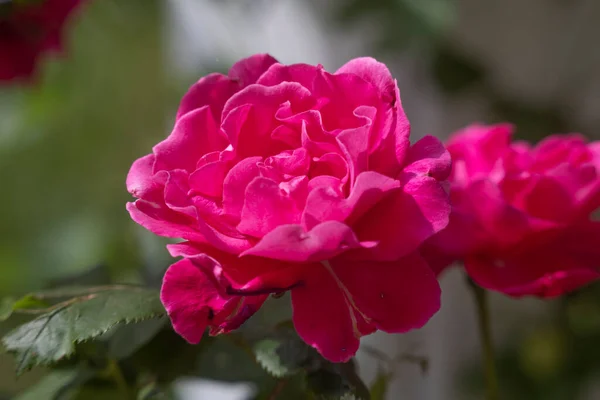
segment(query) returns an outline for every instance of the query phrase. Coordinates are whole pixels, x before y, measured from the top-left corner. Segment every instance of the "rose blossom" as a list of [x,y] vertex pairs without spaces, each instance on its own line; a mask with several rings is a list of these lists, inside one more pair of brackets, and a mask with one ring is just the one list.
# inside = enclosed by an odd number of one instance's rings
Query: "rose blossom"
[[600,206],[600,142],[589,143],[579,134],[549,136],[534,147],[519,141],[511,143],[512,127],[506,124],[492,126],[472,125],[454,135],[447,143],[453,162],[451,178],[451,200],[453,208],[448,227],[428,242],[423,253],[438,272],[455,260],[462,261],[470,277],[483,287],[513,296],[533,295],[541,297],[554,297],[578,288],[599,277],[600,257],[600,224],[591,220],[590,214]]
[[60,52],[62,48],[62,33],[65,22],[82,0],[42,0],[26,3],[14,1],[0,6],[0,81],[11,81],[15,79],[29,79],[34,73],[38,60],[43,53],[52,52]]
[[127,180],[128,189],[138,200],[126,206],[135,221],[159,235],[187,240],[168,247],[172,255],[187,257],[171,266],[163,280],[162,298],[176,331],[192,343],[197,343],[208,325],[212,334],[234,330],[260,307],[268,294],[291,290],[294,326],[301,337],[331,361],[346,361],[356,353],[360,337],[376,331],[403,332],[423,326],[439,308],[440,290],[434,274],[418,254],[418,246],[447,224],[450,208],[447,195],[440,183],[450,172],[450,156],[438,140],[427,136],[410,147],[408,121],[401,106],[397,85],[384,65],[370,58],[353,59],[332,75],[321,67],[303,64],[284,66],[268,55],[256,55],[235,63],[228,75],[212,74],[197,81],[182,99],[172,134],[148,155],[134,162]]

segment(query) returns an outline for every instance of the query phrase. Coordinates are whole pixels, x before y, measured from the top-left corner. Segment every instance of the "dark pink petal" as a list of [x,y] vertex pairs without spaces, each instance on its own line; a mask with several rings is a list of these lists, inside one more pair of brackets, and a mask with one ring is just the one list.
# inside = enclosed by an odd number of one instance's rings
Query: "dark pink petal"
[[447,143],[447,147],[455,164],[458,159],[464,164],[464,171],[460,176],[455,173],[454,178],[458,183],[475,179],[483,178],[487,178],[489,173],[493,170],[500,161],[503,155],[507,153],[509,148],[510,139],[513,133],[513,126],[509,124],[501,124],[489,126],[473,124],[451,136]]
[[248,185],[245,194],[245,199],[240,222],[237,227],[240,232],[244,234],[260,238],[267,234],[280,225],[293,224],[300,223],[301,210],[290,195],[280,188],[279,184],[273,180],[262,177],[257,177]]
[[454,208],[450,214],[448,226],[428,239],[420,249],[421,254],[436,274],[440,273],[453,262],[462,258],[464,255],[477,252],[489,246],[490,238],[488,234],[481,226],[476,216],[468,211],[464,212]]
[[204,107],[187,113],[178,120],[170,136],[165,140],[154,147],[153,151],[156,156],[156,160],[154,166],[154,173],[161,170],[184,169],[192,173],[196,168],[197,163],[200,158],[207,153],[223,150],[227,145],[227,140],[218,129],[208,107]]
[[[530,217],[505,201],[499,188],[488,180],[478,180],[460,192],[456,191],[452,192],[453,204],[461,204],[461,209],[476,216],[482,229],[492,237],[497,247],[512,245],[518,243],[530,232],[540,231],[551,228],[556,225],[551,221],[546,221]],[[460,199],[455,198],[460,194]]]
[[242,297],[229,295],[223,285],[226,281],[216,277],[214,273],[219,267],[218,262],[209,258],[197,259],[183,259],[169,267],[164,277],[161,292],[161,299],[173,324],[174,330],[189,342],[195,344],[199,342],[207,326],[211,327],[210,334],[214,335],[229,332],[239,327],[259,309],[266,299],[267,295],[262,295]]
[[229,71],[229,76],[233,79],[243,88],[251,84],[256,83],[261,76],[274,64],[278,64],[277,60],[268,54],[257,54],[241,60],[234,64]]
[[194,228],[194,221],[187,217],[174,212],[165,207],[161,207],[155,204],[142,200],[138,200],[133,203],[127,203],[127,209],[132,219],[143,227],[160,236],[175,238],[184,238],[188,240],[203,242],[207,242],[206,238]]
[[324,186],[313,190],[308,196],[303,216],[303,223],[310,228],[318,223],[330,220],[345,221],[350,225],[373,207],[391,191],[400,188],[401,185],[399,181],[393,179],[372,171],[366,171],[359,175],[351,192],[348,198],[343,198],[340,192],[329,186]]
[[426,239],[447,226],[450,212],[450,206],[448,196],[442,186],[433,177],[421,176],[413,179],[406,183],[403,190],[393,192],[368,212],[353,226],[361,240],[377,241],[378,245],[369,251],[370,256],[382,261],[392,261],[414,252]]
[[363,57],[351,60],[336,71],[336,74],[345,74],[350,73],[358,76],[372,85],[377,88],[382,97],[383,101],[388,103],[392,101],[395,94],[396,83],[387,67],[383,64],[370,57]]
[[270,140],[272,131],[280,124],[274,117],[280,108],[290,107],[294,113],[308,110],[314,101],[311,94],[308,90],[297,83],[291,82],[287,82],[271,87],[256,85],[250,85],[232,97],[225,106],[223,113],[224,117],[222,127],[239,158],[244,158],[252,156],[263,156],[275,153],[278,145],[282,145]]
[[371,129],[373,119],[377,110],[371,107],[361,107],[355,110],[355,116],[362,119],[363,125],[359,127],[345,130],[339,133],[336,138],[342,152],[346,159],[350,174],[350,180],[351,186],[359,174],[367,170],[368,166],[369,133]]
[[310,165],[310,160],[309,155],[306,149],[301,147],[291,151],[287,151],[271,157],[265,160],[265,164],[273,167],[283,174],[294,176],[303,175],[307,175]]
[[378,110],[378,116],[374,127],[371,134],[370,145],[369,168],[373,170],[389,176],[396,176],[406,163],[405,158],[410,145],[409,134],[410,136],[410,123],[402,107],[399,90],[394,82],[394,96],[390,104],[385,108]]
[[524,195],[524,208],[531,216],[547,220],[559,222],[568,222],[576,214],[575,201],[573,194],[568,192],[567,189],[556,180],[549,177],[539,176]]
[[275,86],[280,84],[283,82],[297,82],[310,91],[314,93],[314,82],[317,75],[322,68],[321,66],[316,66],[305,64],[296,64],[290,65],[274,64],[263,74],[257,82],[258,84],[266,86]]
[[210,328],[209,335],[214,336],[221,334],[228,333],[237,329],[259,310],[268,297],[268,295],[251,295],[239,297],[237,299],[234,312],[222,321],[218,321],[218,325],[212,326]]
[[232,304],[228,304],[228,299],[224,298],[217,286],[217,282],[205,271],[197,266],[189,259],[183,259],[170,266],[164,277],[161,292],[161,300],[165,307],[173,325],[174,330],[189,342],[195,344],[199,342],[206,328],[217,313],[225,312],[230,314]]
[[498,260],[475,257],[470,257],[465,260],[465,266],[468,274],[480,285],[488,289],[500,292],[513,297],[534,296],[545,298],[551,298],[566,294],[600,278],[600,273],[596,270],[585,267],[578,267],[576,261],[563,254],[557,254],[553,252],[539,252],[509,260],[496,259]]
[[262,157],[251,157],[240,161],[232,168],[224,179],[223,188],[223,209],[226,215],[240,217],[244,203],[246,188],[251,181],[260,175],[259,169],[257,163],[262,161]]
[[343,182],[347,182],[349,178],[349,169],[348,164],[343,156],[338,153],[330,152],[331,153],[326,153],[319,157],[314,157],[311,167],[310,176],[315,177],[323,175],[334,177]]
[[153,154],[149,154],[135,161],[132,166],[127,176],[126,185],[128,192],[137,198],[142,198],[149,201],[156,202],[162,202],[163,195],[161,182],[154,178],[153,167],[155,161],[155,157]]
[[331,263],[334,272],[349,294],[349,301],[357,309],[378,329],[391,333],[401,333],[420,328],[439,310],[441,291],[435,275],[422,258],[414,253],[399,260],[392,262],[354,261],[350,256],[334,259]]
[[432,136],[426,136],[410,147],[407,158],[407,165],[403,171],[404,173],[415,174],[424,174],[441,181],[447,179],[450,173],[452,164],[450,154],[441,142],[436,138]]
[[280,225],[266,235],[253,247],[241,254],[242,256],[251,255],[293,262],[301,262],[327,260],[349,249],[365,247],[372,247],[374,243],[366,242],[359,242],[351,228],[345,224],[337,221],[327,221],[315,226],[308,232],[300,225]]
[[[323,70],[317,76],[315,80],[315,88],[313,92],[317,98],[325,97],[331,100],[323,103],[320,110],[323,126],[327,131],[332,131],[345,130],[360,127],[365,125],[364,121],[365,115],[373,119],[375,115],[384,105],[381,100],[377,89],[367,82],[353,74],[340,74],[332,75]],[[363,110],[357,112],[357,108]],[[365,139],[369,142],[369,136]]]
[[353,321],[353,316],[348,303],[341,289],[337,284],[333,276],[321,265],[317,264],[312,268],[304,284],[292,290],[293,320],[295,328],[301,338],[308,344],[315,348],[327,359],[333,362],[345,362],[354,356],[359,346],[359,341],[361,334]]
[[162,204],[152,203],[141,200],[128,204],[128,209],[133,219],[140,224],[158,235],[195,241],[211,244],[219,249],[236,254],[252,245],[249,240],[239,233],[228,227],[227,222],[222,218],[218,218],[219,211],[215,206],[214,202],[210,202],[211,207],[200,202],[201,198],[198,196],[192,199],[188,196],[189,188],[187,184],[186,173],[182,170],[175,170],[168,173],[164,172],[168,177],[165,187],[164,197],[166,201]]
[[189,182],[190,187],[194,192],[202,195],[217,198],[222,198],[224,180],[230,168],[230,163],[225,161],[215,161],[203,165],[190,175]]
[[528,295],[543,297],[554,297],[568,293],[600,278],[600,270],[597,263],[600,258],[600,222],[583,222],[564,229],[546,233],[524,242],[508,251],[495,254],[488,254],[468,257],[465,263],[467,271],[477,283],[484,287],[517,297]]
[[164,171],[161,173],[167,175],[167,179],[164,190],[164,196],[165,204],[172,210],[189,217],[195,220],[198,219],[198,214],[197,210],[188,194],[190,189],[188,183],[188,173],[183,170],[173,170],[169,172]]
[[581,134],[571,134],[567,135],[552,135],[542,140],[533,148],[531,152],[534,159],[532,170],[536,172],[545,172],[566,163],[577,165],[589,158],[589,152],[586,145],[586,140]]
[[305,264],[289,264],[281,261],[249,256],[242,257],[217,250],[213,246],[191,242],[182,242],[180,243],[167,245],[170,254],[175,257],[184,257],[219,266],[219,274],[223,275],[232,288],[254,291],[266,290],[267,286],[275,288],[284,288],[298,282],[301,278],[300,272],[290,273],[289,265],[294,266],[301,272]]
[[221,122],[221,113],[225,103],[232,95],[241,89],[240,84],[233,79],[218,73],[213,73],[202,78],[189,89],[182,99],[177,114],[177,120],[186,114],[202,107],[209,106],[214,121]]

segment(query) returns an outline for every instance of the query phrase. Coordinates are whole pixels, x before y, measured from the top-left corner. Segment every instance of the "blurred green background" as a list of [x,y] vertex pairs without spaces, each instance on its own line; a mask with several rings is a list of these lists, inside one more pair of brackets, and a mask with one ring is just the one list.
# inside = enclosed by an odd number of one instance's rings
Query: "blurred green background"
[[[169,0],[89,0],[69,23],[64,56],[45,59],[40,66],[38,82],[29,86],[5,86],[0,89],[0,262],[0,295],[24,293],[97,266],[105,266],[108,276],[94,277],[95,281],[158,282],[170,259],[164,248],[165,241],[144,231],[129,219],[124,206],[130,197],[125,189],[125,177],[132,161],[146,153],[169,132],[178,101],[193,81],[216,66],[225,69],[244,48],[231,48],[231,59],[210,58],[191,73],[180,72],[170,59]],[[390,61],[392,70],[400,73],[407,60],[416,60],[417,77],[431,86],[449,114],[459,106],[461,118],[435,114],[444,122],[435,134],[444,135],[464,124],[480,118],[488,122],[509,120],[517,125],[519,136],[535,140],[554,132],[585,130],[591,136],[598,133],[599,117],[585,119],[564,104],[562,91],[545,96],[530,96],[503,86],[496,77],[512,74],[469,48],[459,33],[461,21],[477,19],[476,10],[497,9],[505,12],[514,5],[491,0],[456,2],[448,0],[347,0],[326,5],[316,0],[304,4],[326,28],[325,34],[347,35],[342,43],[362,38],[356,51]],[[529,330],[516,325],[499,350],[505,398],[519,400],[600,399],[590,384],[600,373],[600,292],[597,285],[550,305],[553,318],[542,318]],[[551,24],[547,31],[536,28],[536,19],[549,9],[582,10],[581,19],[590,15],[600,18],[600,9],[586,6],[590,1],[541,0],[530,3],[531,32],[541,30],[548,40],[531,46],[551,46],[554,37],[570,37],[577,24]],[[467,356],[458,370],[449,372],[461,398],[481,398],[477,357]],[[0,357],[0,393],[10,394],[38,379],[44,371],[37,370],[16,381],[10,357]],[[505,42],[491,41],[486,48],[501,55],[527,37],[527,30],[510,37],[511,20],[507,18],[497,36],[507,35]],[[276,7],[275,1],[221,0],[220,6],[239,10],[240,15]],[[415,127],[428,118],[428,110],[419,110],[419,105],[405,95],[402,100]],[[574,70],[571,89],[586,84],[584,73],[593,67]],[[576,53],[589,54],[591,59],[600,60],[597,47],[573,47]],[[218,0],[198,0],[195,8],[202,10],[202,3],[213,10]],[[328,50],[343,59],[347,50],[333,47]],[[553,59],[558,63],[573,56],[562,52]],[[213,42],[209,28],[203,42]],[[579,34],[594,39],[589,30]]]

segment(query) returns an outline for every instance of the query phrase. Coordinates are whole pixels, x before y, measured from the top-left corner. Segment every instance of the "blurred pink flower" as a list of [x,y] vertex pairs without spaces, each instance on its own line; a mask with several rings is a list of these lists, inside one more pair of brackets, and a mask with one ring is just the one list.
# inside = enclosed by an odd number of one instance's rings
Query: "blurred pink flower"
[[41,1],[19,2],[11,2],[0,7],[0,81],[27,80],[31,79],[35,72],[39,60],[44,53],[57,52],[62,51],[62,36],[65,23],[76,7],[80,4],[82,0],[39,0]]
[[451,179],[451,200],[453,208],[448,227],[428,241],[422,253],[438,273],[455,260],[463,261],[467,272],[480,286],[514,296],[533,295],[541,297],[554,297],[576,289],[600,277],[600,224],[591,219],[591,213],[600,207],[600,142],[588,143],[582,136],[574,134],[550,136],[534,147],[524,142],[511,142],[512,128],[508,123],[494,126],[472,125],[452,136],[447,145],[453,160]]
[[[172,255],[189,258],[172,265],[164,280],[162,298],[177,332],[191,342],[198,342],[206,325],[222,327],[212,333],[229,330],[232,318],[237,326],[262,304],[265,295],[291,290],[294,323],[299,335],[331,361],[346,361],[356,353],[360,337],[379,329],[389,332],[403,332],[423,326],[439,308],[440,290],[435,276],[417,253],[423,241],[446,226],[450,210],[448,196],[440,182],[448,178],[451,157],[438,140],[427,136],[411,146],[409,142],[410,125],[401,106],[398,88],[386,66],[368,57],[350,61],[332,75],[321,67],[303,64],[284,66],[268,55],[256,55],[235,63],[228,75],[212,74],[197,81],[182,99],[173,132],[148,155],[134,162],[127,179],[128,190],[139,199],[127,206],[133,220],[159,235],[187,240],[169,247]],[[243,307],[229,306],[242,301]]]

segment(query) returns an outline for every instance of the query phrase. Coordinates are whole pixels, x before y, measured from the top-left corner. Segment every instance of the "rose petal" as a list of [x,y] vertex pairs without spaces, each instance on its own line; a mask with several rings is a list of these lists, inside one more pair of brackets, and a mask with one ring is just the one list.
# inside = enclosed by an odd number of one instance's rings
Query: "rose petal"
[[259,85],[251,85],[237,93],[229,99],[224,108],[222,128],[236,152],[238,157],[242,158],[259,155],[263,156],[268,154],[270,148],[276,144],[270,138],[272,132],[279,123],[275,119],[275,115],[278,109],[288,103],[288,107],[292,107],[296,113],[309,109],[314,101],[310,92],[299,84],[294,82],[285,82],[276,86],[270,87]]
[[238,61],[234,64],[229,71],[229,76],[237,81],[242,88],[257,82],[262,75],[274,64],[278,64],[277,60],[268,54],[256,54]]
[[161,207],[153,203],[148,202],[144,200],[138,200],[132,203],[127,203],[126,207],[132,219],[143,227],[160,236],[175,238],[184,238],[190,240],[202,242],[208,242],[204,236],[194,228],[194,220],[172,211],[165,207]]
[[218,289],[216,281],[209,276],[207,272],[197,266],[189,259],[183,259],[170,266],[164,277],[161,292],[161,299],[173,324],[174,330],[189,342],[195,344],[199,342],[206,328],[217,313],[232,313],[234,305],[225,298]]
[[326,260],[349,249],[365,247],[372,247],[374,243],[366,242],[359,242],[350,227],[338,221],[327,221],[316,226],[308,232],[300,225],[280,225],[267,234],[253,247],[243,252],[240,256],[252,255],[292,262],[302,262]]
[[389,176],[396,176],[404,165],[407,152],[410,146],[410,123],[402,107],[399,89],[394,81],[394,96],[391,102],[387,106],[387,108],[380,108],[378,111],[377,119],[371,133],[370,146],[370,153],[368,163],[371,170],[376,171]]
[[[281,261],[249,256],[241,257],[220,251],[211,246],[193,242],[182,242],[180,243],[167,245],[170,254],[174,257],[182,257],[201,260],[211,259],[213,264],[219,263],[220,273],[224,275],[230,286],[236,289],[254,291],[266,290],[268,286],[274,288],[285,288],[302,279],[299,272],[290,274],[289,264]],[[290,264],[293,266],[298,267],[300,271],[305,267],[301,264]]]
[[153,168],[155,160],[154,154],[150,154],[136,160],[133,164],[126,178],[126,185],[128,192],[137,198],[142,198],[149,201],[156,202],[162,200],[162,185],[154,179]]
[[369,57],[362,57],[351,60],[336,71],[336,74],[346,74],[348,73],[356,75],[368,82],[378,89],[382,96],[383,101],[388,102],[393,101],[396,84],[390,72],[385,64],[381,63],[374,59]]
[[450,154],[441,142],[436,138],[432,136],[425,136],[410,147],[407,158],[407,166],[403,169],[403,173],[427,175],[441,181],[447,179],[450,173],[452,164]]
[[442,187],[434,178],[422,176],[413,179],[406,183],[403,190],[393,192],[368,212],[353,226],[361,240],[377,241],[378,245],[368,251],[369,256],[381,261],[394,261],[415,251],[428,238],[448,225],[450,206],[447,194]]
[[513,126],[509,124],[500,124],[491,126],[487,126],[478,124],[472,124],[466,128],[452,135],[446,144],[453,160],[460,160],[464,162],[464,174],[458,176],[454,171],[454,179],[459,183],[481,178],[488,178],[489,173],[494,169],[501,158],[508,151],[509,147],[510,139],[513,133]]
[[205,154],[210,152],[223,150],[227,145],[227,141],[223,134],[218,130],[208,107],[204,107],[187,113],[178,120],[170,136],[162,142],[156,145],[153,149],[156,159],[153,170],[157,172],[161,170],[182,169],[192,173],[196,168],[198,160]]
[[357,128],[349,129],[343,131],[337,135],[336,139],[346,159],[347,164],[349,167],[351,187],[359,174],[367,170],[368,162],[369,135],[372,125],[373,119],[377,110],[371,107],[360,107],[355,111],[355,115],[361,118],[363,125]]
[[211,326],[211,335],[226,333],[239,327],[258,310],[268,296],[251,296],[243,297],[226,295],[224,288],[214,276],[213,271],[218,264],[213,259],[183,259],[169,267],[163,279],[163,284],[161,290],[161,299],[173,324],[174,330],[189,342],[195,344],[199,342],[207,326]]
[[241,89],[240,83],[224,75],[217,73],[213,73],[202,78],[193,85],[189,89],[182,99],[176,117],[177,120],[181,118],[186,114],[190,112],[204,107],[209,106],[214,121],[221,122],[221,113],[226,102],[233,94]]
[[415,253],[394,262],[355,261],[348,257],[339,257],[331,262],[332,268],[341,283],[347,290],[350,295],[349,301],[378,329],[391,333],[401,333],[424,326],[440,307],[441,290],[435,275],[421,257]]
[[256,177],[248,186],[245,193],[245,199],[240,221],[237,227],[238,231],[244,234],[259,238],[264,236],[280,225],[300,223],[301,212],[293,198],[283,191],[277,182],[263,177]]
[[189,184],[194,193],[215,198],[221,198],[223,193],[223,188],[224,180],[228,173],[230,168],[230,163],[225,161],[218,161],[204,164],[189,176]]
[[223,209],[226,215],[240,217],[242,210],[247,186],[251,181],[260,175],[260,171],[256,164],[262,160],[261,157],[251,157],[240,161],[229,171],[224,180],[223,187]]
[[350,225],[373,207],[391,191],[400,187],[400,182],[393,179],[372,171],[367,171],[360,174],[357,179],[354,188],[347,199],[343,198],[340,192],[336,191],[334,187],[328,186],[321,187],[314,190],[308,196],[303,216],[303,222],[309,229],[318,223],[330,220],[345,221]]
[[293,322],[296,330],[301,338],[308,344],[318,350],[321,355],[332,362],[345,362],[354,356],[359,346],[360,335],[353,323],[350,308],[342,292],[331,275],[320,265],[316,265],[312,269],[304,285],[292,289]]

